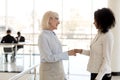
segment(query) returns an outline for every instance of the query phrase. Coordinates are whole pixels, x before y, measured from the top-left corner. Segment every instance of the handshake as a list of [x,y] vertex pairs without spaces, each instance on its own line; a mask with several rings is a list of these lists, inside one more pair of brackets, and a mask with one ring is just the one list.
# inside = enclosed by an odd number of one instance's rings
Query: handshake
[[81,49],[72,49],[74,50],[69,50],[68,53],[69,56],[76,56],[76,53],[80,53],[81,54],[83,50]]

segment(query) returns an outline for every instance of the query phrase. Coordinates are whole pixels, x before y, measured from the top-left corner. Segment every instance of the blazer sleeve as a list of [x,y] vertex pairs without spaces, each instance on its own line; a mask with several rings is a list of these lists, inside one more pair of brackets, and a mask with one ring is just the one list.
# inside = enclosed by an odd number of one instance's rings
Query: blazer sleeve
[[22,41],[25,42],[25,37],[22,36]]
[[90,50],[83,50],[81,54],[83,54],[89,56],[90,56]]
[[21,36],[20,41],[21,42],[25,42],[25,37]]
[[2,44],[4,41],[4,36],[1,41]]
[[11,38],[14,43],[18,43],[16,39],[12,36]]

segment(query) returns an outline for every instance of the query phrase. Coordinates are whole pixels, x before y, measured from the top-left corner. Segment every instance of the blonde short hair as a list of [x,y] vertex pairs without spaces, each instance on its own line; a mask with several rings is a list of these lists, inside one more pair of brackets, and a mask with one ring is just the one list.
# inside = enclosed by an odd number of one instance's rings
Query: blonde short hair
[[51,11],[47,11],[43,16],[41,23],[42,29],[45,30],[49,30],[50,28],[49,23],[49,19],[54,17],[58,17],[58,13]]

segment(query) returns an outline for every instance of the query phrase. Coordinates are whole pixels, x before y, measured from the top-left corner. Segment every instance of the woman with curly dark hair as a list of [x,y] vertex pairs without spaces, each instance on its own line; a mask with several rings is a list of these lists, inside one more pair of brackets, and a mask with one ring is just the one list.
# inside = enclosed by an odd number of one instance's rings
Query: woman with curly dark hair
[[103,8],[101,9],[97,9],[99,10],[95,11],[94,16],[94,24],[96,28],[97,30],[98,28],[98,32],[96,36],[93,40],[90,46],[90,50],[76,49],[75,50],[76,53],[84,54],[90,56],[87,69],[91,74],[91,80],[111,80],[111,57],[113,46],[114,40],[112,32],[110,29],[114,27],[115,23],[115,18],[113,12],[108,8]]

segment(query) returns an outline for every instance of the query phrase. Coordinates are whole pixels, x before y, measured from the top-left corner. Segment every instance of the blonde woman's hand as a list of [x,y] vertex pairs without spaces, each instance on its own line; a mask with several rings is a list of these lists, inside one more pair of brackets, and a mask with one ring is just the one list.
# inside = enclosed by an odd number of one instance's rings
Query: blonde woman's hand
[[75,54],[76,53],[80,53],[81,54],[83,50],[81,49],[74,49]]
[[76,54],[74,50],[73,48],[73,50],[69,50],[68,53],[69,56],[76,56]]

